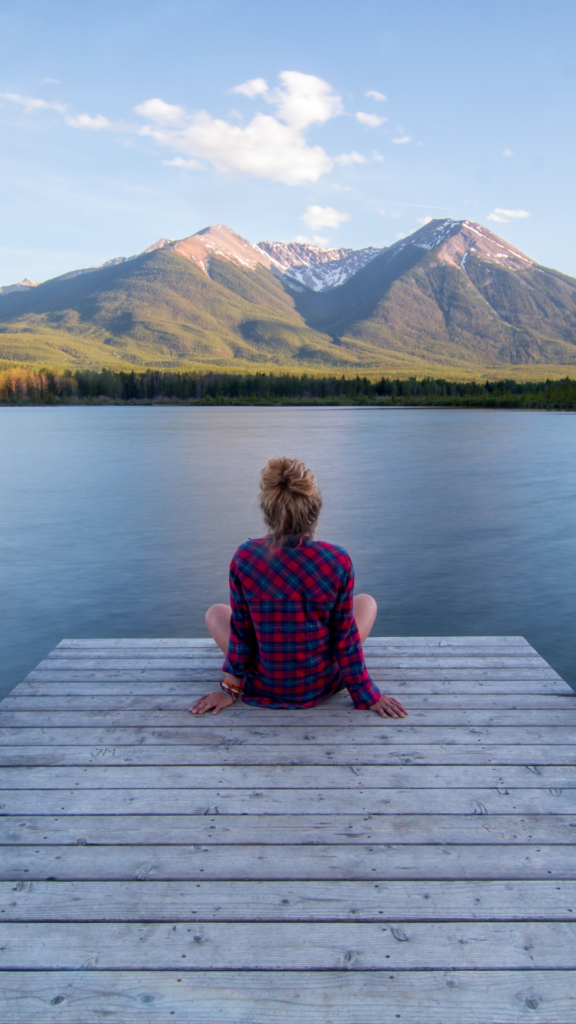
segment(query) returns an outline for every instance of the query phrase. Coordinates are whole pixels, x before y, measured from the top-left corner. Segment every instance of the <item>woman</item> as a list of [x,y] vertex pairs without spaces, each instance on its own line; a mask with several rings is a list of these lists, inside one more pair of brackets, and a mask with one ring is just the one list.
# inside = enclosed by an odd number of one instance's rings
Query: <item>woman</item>
[[313,539],[323,501],[314,476],[301,460],[278,457],[269,460],[260,477],[260,504],[269,533],[265,538],[248,541],[237,549],[230,567],[231,605],[215,604],[206,612],[206,626],[226,657],[220,689],[199,699],[190,709],[193,714],[218,713],[240,698],[248,704],[278,708],[309,708],[346,686],[357,708],[370,709],[383,717],[404,718],[407,713],[398,700],[382,695],[374,685],[365,666],[362,645],[372,629],[377,610],[376,601],[366,593],[353,598],[354,572],[350,557],[343,548]]

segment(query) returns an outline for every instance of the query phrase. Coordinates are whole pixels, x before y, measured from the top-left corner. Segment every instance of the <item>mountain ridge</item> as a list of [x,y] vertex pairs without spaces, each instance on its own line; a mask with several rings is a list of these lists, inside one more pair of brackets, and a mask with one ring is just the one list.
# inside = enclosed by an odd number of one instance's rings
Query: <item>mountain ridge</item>
[[433,221],[385,249],[325,249],[305,243],[249,242],[224,225],[213,225],[181,240],[161,238],[135,257],[116,257],[99,266],[73,271],[39,285],[27,280],[0,290],[0,359],[5,363],[43,361],[54,365],[177,366],[190,365],[244,368],[283,368],[377,373],[478,375],[490,372],[534,378],[539,369],[555,376],[576,365],[576,280],[540,265],[478,223],[445,219]]

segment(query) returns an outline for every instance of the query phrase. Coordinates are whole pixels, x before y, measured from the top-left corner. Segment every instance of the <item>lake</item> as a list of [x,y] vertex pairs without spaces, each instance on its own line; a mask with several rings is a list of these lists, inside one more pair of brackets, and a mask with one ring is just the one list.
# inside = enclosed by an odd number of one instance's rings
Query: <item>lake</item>
[[380,605],[375,631],[378,635],[523,634],[566,680],[576,687],[576,415],[570,413],[440,409],[107,407],[0,408],[0,637],[1,694],[5,694],[64,637],[136,637],[205,636],[204,611],[211,602],[227,600],[227,566],[237,544],[262,532],[256,498],[259,470],[270,455],[280,453],[303,458],[317,474],[325,502],[318,536],[347,547],[355,563],[357,591],[371,591]]

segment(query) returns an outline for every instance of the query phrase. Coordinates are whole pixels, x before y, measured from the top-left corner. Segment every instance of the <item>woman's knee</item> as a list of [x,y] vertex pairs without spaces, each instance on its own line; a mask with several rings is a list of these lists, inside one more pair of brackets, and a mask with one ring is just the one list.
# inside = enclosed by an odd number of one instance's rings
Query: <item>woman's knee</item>
[[229,605],[221,604],[215,604],[209,607],[205,615],[205,621],[209,630],[225,624],[230,621],[231,609]]
[[371,595],[367,594],[359,594],[354,599],[354,616],[358,629],[362,645],[370,633],[375,621],[377,612],[377,603]]
[[371,595],[364,593],[354,596],[354,608],[362,611],[364,614],[371,615],[375,618],[378,610],[377,603]]

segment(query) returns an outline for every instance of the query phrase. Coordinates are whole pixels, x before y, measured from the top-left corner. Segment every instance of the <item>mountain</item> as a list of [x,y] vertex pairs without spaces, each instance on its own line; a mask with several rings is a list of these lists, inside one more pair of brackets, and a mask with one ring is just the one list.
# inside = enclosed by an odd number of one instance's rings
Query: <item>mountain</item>
[[20,291],[26,291],[30,288],[37,287],[40,282],[35,282],[25,278],[22,281],[12,285],[0,287],[0,295]]
[[449,376],[514,376],[519,379],[567,375],[576,365],[576,280],[541,266],[480,225],[469,221],[435,220],[386,249],[325,249],[302,243],[263,242],[253,245],[223,225],[212,226],[182,240],[160,239],[141,254],[74,271],[39,285],[27,280],[0,290],[0,360],[55,366],[216,366],[246,370],[279,368],[303,370]]

